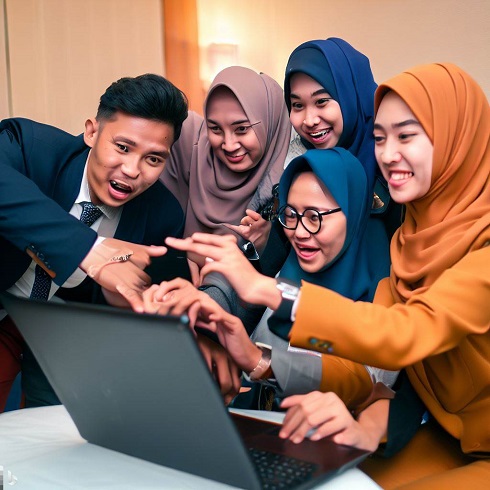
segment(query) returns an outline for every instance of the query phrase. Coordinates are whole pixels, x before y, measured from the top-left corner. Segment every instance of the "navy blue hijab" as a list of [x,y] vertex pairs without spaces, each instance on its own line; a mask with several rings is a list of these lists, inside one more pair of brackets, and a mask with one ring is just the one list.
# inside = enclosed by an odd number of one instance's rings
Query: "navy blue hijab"
[[[377,167],[374,152],[373,123],[374,115],[374,93],[377,86],[373,77],[368,58],[342,39],[336,38],[329,38],[325,40],[308,41],[302,44],[295,49],[290,56],[286,69],[284,87],[285,100],[289,111],[291,111],[290,88],[290,78],[295,73],[303,73],[311,77],[325,89],[340,104],[343,120],[343,131],[338,146],[346,149],[359,159],[366,172],[371,196],[374,186]],[[303,140],[304,145],[308,148],[314,148],[311,144]]]
[[[295,158],[285,170],[280,180],[279,193],[280,206],[285,205],[294,177],[299,173],[311,170],[330,192],[346,216],[347,225],[345,242],[339,254],[321,271],[314,273],[306,273],[300,266],[294,249],[292,249],[279,275],[298,282],[302,280],[331,289],[348,298],[355,300],[372,301],[378,281],[389,274],[389,261],[386,261],[384,272],[374,274],[370,265],[366,230],[370,212],[371,194],[368,190],[366,174],[359,160],[346,150],[339,147],[325,150],[309,150],[301,156]],[[376,268],[379,272],[383,268]]]

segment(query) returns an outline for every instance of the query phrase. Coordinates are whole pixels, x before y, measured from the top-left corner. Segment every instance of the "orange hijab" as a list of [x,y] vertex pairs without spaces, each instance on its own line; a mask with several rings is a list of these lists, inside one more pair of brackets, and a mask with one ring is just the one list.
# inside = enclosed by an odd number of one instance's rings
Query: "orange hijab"
[[397,302],[405,302],[414,294],[423,292],[447,269],[451,267],[472,250],[479,249],[490,240],[490,154],[489,147],[490,125],[490,108],[484,92],[469,75],[453,64],[442,63],[417,66],[391,79],[378,87],[375,96],[375,107],[376,113],[384,95],[391,90],[398,94],[410,108],[424,129],[434,146],[434,155],[431,185],[427,195],[406,205],[406,219],[393,237],[390,250],[392,262],[391,283],[392,294]]

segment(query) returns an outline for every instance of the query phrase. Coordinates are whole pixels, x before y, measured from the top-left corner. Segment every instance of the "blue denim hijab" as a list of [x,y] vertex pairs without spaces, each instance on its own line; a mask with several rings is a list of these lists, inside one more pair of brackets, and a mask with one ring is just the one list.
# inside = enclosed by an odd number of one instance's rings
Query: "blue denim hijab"
[[[292,249],[279,275],[298,282],[302,280],[328,288],[354,300],[372,301],[378,281],[389,274],[389,260],[381,254],[371,254],[366,231],[370,212],[371,194],[368,190],[366,174],[359,160],[346,150],[339,147],[325,150],[309,150],[291,162],[282,175],[279,188],[279,196],[280,206],[285,205],[291,185],[296,174],[306,171],[312,171],[319,180],[325,185],[341,208],[347,219],[346,239],[342,251],[322,270],[315,273],[308,273],[301,269],[294,249]],[[371,267],[373,261],[385,260],[381,267]]]
[[[373,192],[377,166],[374,153],[373,124],[374,114],[374,92],[377,86],[373,77],[368,58],[342,39],[336,38],[329,38],[325,40],[308,41],[302,44],[295,49],[290,56],[285,73],[284,92],[287,108],[291,111],[290,90],[290,78],[295,73],[303,73],[311,77],[323,87],[339,103],[343,118],[343,131],[338,146],[346,149],[359,159],[366,172],[369,188]],[[303,140],[304,145],[308,148],[314,148],[311,144]]]

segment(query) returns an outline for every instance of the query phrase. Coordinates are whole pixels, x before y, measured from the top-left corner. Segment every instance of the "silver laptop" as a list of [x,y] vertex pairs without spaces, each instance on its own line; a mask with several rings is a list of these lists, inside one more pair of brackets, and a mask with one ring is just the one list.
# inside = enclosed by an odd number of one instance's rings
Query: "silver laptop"
[[246,489],[280,488],[278,481],[286,473],[286,488],[308,488],[360,462],[369,453],[337,444],[326,439],[316,442],[306,440],[298,445],[278,438],[278,425],[230,414],[225,407],[219,390],[206,365],[185,317],[144,315],[109,307],[76,303],[50,303],[14,297],[4,292],[0,300],[19,328],[59,398],[70,414],[82,437],[91,443],[159,464]]

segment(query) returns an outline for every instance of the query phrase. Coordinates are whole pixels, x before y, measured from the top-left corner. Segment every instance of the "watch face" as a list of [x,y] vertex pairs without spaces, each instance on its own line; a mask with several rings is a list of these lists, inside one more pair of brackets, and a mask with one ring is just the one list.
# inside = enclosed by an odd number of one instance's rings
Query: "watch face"
[[299,289],[295,286],[287,285],[286,284],[283,290],[285,293],[292,294],[296,294],[296,293],[298,290]]
[[247,258],[249,260],[257,260],[259,259],[259,255],[253,243],[249,241],[248,241],[242,246],[242,250],[244,254]]
[[295,299],[298,294],[299,290],[299,287],[295,285],[280,281],[280,282],[277,283],[277,288],[283,293],[283,297],[290,297],[291,299]]

